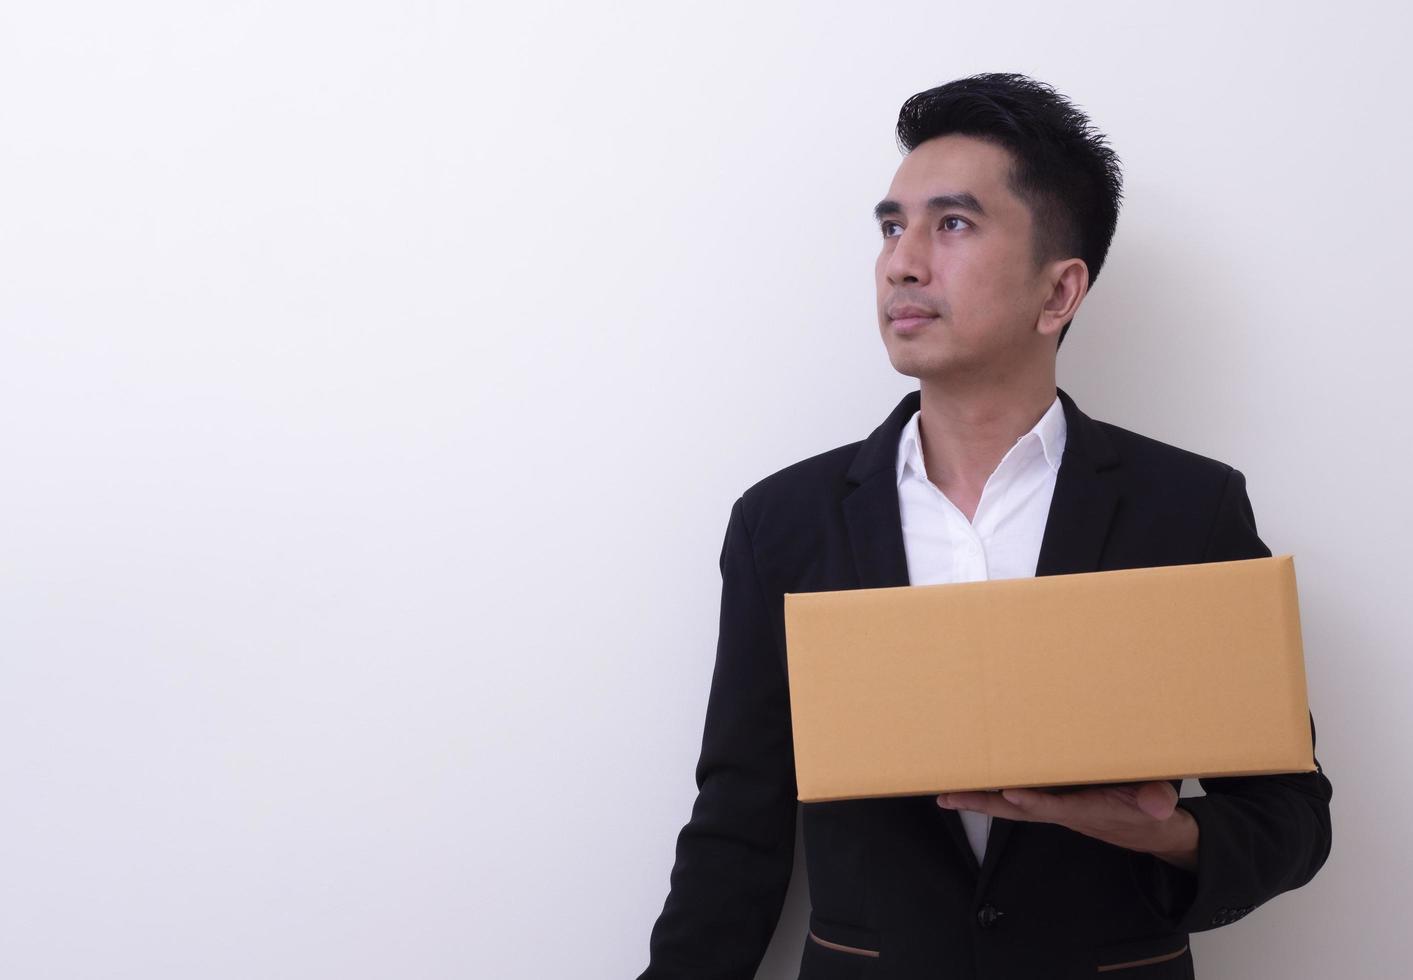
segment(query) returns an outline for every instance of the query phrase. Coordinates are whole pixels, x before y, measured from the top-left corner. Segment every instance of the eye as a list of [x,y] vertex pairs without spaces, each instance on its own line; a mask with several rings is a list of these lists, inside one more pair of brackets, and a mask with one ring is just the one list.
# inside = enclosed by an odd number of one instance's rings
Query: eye
[[956,215],[948,215],[942,219],[942,225],[945,230],[948,222],[953,221],[958,221],[965,225],[969,226],[970,222]]
[[893,237],[889,232],[889,228],[901,228],[901,225],[895,221],[888,220],[881,223],[880,229],[884,238]]

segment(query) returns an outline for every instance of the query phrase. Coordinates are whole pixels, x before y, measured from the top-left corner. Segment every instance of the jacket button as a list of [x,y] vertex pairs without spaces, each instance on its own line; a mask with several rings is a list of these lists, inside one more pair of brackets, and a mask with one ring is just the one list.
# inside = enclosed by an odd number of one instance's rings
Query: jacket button
[[996,924],[999,918],[1005,914],[990,904],[985,904],[977,911],[977,919],[978,923],[981,928],[990,928]]

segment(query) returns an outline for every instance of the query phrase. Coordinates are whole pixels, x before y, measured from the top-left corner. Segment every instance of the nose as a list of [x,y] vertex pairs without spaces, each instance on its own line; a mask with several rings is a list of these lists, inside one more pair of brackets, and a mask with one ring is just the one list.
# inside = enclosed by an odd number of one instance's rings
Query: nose
[[904,283],[926,284],[929,280],[927,244],[929,229],[925,223],[916,223],[904,229],[898,236],[886,264],[885,272],[889,283],[894,286]]

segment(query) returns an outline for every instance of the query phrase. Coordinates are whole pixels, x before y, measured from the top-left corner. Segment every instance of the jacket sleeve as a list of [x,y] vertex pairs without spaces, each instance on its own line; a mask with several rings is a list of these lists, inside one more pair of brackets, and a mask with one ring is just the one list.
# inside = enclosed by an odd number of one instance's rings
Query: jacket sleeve
[[743,496],[732,507],[720,559],[722,586],[717,650],[695,780],[699,790],[689,820],[678,835],[668,897],[650,935],[650,963],[638,980],[677,978],[752,980],[778,923],[793,868],[797,807],[792,731],[784,659],[756,567]]
[[[1331,849],[1330,784],[1316,758],[1316,772],[1245,777],[1200,778],[1206,796],[1181,799],[1180,806],[1190,812],[1199,825],[1198,864],[1194,874],[1149,855],[1130,851],[1129,864],[1156,913],[1172,922],[1173,931],[1196,932],[1226,925],[1239,919],[1278,894],[1307,884],[1323,865]],[[1242,472],[1232,469],[1229,473],[1202,561],[1209,562],[1271,557],[1271,550],[1259,539]],[[1315,738],[1314,718],[1311,713],[1312,751]]]

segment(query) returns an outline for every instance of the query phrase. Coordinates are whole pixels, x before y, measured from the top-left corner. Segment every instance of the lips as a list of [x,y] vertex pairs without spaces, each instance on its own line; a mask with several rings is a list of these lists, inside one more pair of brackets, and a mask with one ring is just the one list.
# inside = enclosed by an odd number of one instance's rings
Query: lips
[[891,323],[896,333],[907,335],[919,330],[931,323],[934,317],[904,317],[892,319]]
[[891,323],[896,332],[904,334],[911,333],[922,328],[937,318],[937,314],[930,310],[922,307],[910,305],[899,305],[892,308],[887,312]]
[[889,319],[896,320],[930,319],[936,315],[934,311],[917,306],[909,305],[901,305],[891,308],[888,312]]

